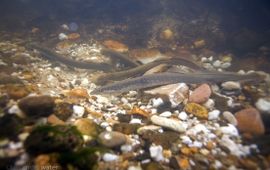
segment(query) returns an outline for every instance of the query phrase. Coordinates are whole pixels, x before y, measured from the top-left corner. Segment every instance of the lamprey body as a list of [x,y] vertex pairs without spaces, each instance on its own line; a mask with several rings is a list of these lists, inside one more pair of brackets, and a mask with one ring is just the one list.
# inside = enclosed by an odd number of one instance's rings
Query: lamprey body
[[201,73],[203,72],[197,73],[175,73],[165,72],[167,73],[162,73],[147,75],[139,77],[128,79],[110,84],[105,86],[103,86],[92,91],[92,94],[101,94],[120,93],[127,92],[131,90],[135,90],[140,89],[157,86],[176,83],[180,82],[191,83],[215,83],[227,81],[247,81],[256,80],[256,81],[261,78],[256,74],[252,74],[242,75],[235,73],[223,73],[213,72]]

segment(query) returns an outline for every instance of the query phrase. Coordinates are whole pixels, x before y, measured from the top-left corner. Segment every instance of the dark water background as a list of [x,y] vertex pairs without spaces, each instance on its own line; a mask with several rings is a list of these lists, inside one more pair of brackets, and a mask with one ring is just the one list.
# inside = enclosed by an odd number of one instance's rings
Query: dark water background
[[114,26],[112,30],[115,34],[115,39],[119,39],[128,45],[135,48],[140,47],[145,47],[149,39],[162,29],[169,27],[177,34],[175,43],[179,45],[190,44],[199,38],[207,40],[207,48],[218,52],[231,51],[239,57],[244,57],[252,55],[255,57],[261,56],[260,50],[263,46],[264,53],[263,58],[269,60],[270,38],[270,1],[266,0],[205,0],[201,1],[197,0],[107,0],[44,0],[40,1],[34,0],[1,0],[0,5],[0,29],[12,32],[18,32],[29,31],[32,27],[37,27],[48,34],[56,33],[62,23],[76,22],[85,33],[85,36],[90,35],[97,39],[105,39],[112,36],[105,33],[101,35],[97,34],[98,30],[112,25]]

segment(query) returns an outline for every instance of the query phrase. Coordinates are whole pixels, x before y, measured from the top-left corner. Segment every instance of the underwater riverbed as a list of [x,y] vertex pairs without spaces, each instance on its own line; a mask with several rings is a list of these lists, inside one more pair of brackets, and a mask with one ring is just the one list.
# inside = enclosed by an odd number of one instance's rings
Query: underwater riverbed
[[204,2],[190,1],[138,1],[134,0],[122,1],[71,0],[55,2],[48,0],[38,2],[33,0],[18,0],[11,2],[3,0],[0,4],[0,163],[0,169],[126,169],[130,170],[185,169],[270,169],[270,162],[270,96],[270,57],[270,5],[263,1],[254,2],[248,1],[220,1],[208,0]]

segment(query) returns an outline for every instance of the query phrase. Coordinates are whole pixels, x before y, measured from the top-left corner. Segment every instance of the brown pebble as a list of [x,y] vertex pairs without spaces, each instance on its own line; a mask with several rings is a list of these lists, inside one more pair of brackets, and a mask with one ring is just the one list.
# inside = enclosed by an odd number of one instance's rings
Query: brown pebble
[[186,103],[185,110],[185,111],[189,113],[194,115],[199,118],[208,119],[208,112],[206,108],[198,104],[194,103],[188,103],[187,105]]
[[260,113],[257,109],[253,108],[249,108],[241,110],[235,114],[235,116],[238,122],[238,127],[241,132],[248,133],[255,135],[260,135],[264,134],[265,130],[265,128],[262,120],[261,117]]

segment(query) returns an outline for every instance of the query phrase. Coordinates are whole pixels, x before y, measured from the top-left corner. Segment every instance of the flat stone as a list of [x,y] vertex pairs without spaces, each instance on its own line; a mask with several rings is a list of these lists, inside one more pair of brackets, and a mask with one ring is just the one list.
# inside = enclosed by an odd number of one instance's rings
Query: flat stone
[[55,106],[54,100],[52,97],[45,95],[41,96],[32,96],[26,97],[21,99],[18,103],[19,108],[28,116],[39,117],[48,116],[52,113]]
[[235,116],[238,122],[238,127],[241,132],[249,133],[255,135],[260,135],[264,134],[265,130],[265,128],[263,122],[261,118],[261,116],[258,110],[254,108],[249,108],[241,110],[235,114]]
[[122,133],[113,131],[109,132],[105,131],[105,132],[100,133],[98,137],[100,143],[107,147],[111,148],[119,146],[125,144],[127,140],[125,135]]
[[189,99],[190,102],[197,103],[199,104],[204,103],[208,100],[211,95],[212,91],[211,93],[211,89],[209,85],[207,84],[203,84],[201,85],[194,90],[190,96]]
[[154,115],[150,118],[153,123],[160,126],[173,130],[179,132],[185,132],[186,130],[185,126],[184,125],[181,121],[173,119],[166,118]]

